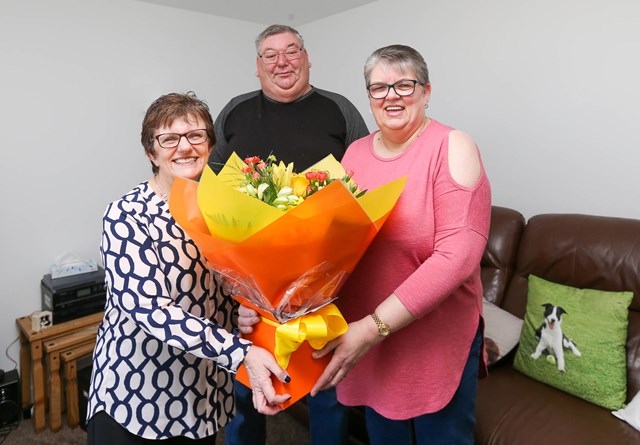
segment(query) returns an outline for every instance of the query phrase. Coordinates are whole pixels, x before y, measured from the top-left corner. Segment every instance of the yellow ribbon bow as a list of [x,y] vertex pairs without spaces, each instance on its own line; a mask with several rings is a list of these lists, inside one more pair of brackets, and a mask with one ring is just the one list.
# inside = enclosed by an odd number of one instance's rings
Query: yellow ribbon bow
[[334,304],[329,304],[311,313],[302,316],[283,324],[278,323],[263,317],[262,320],[272,326],[276,327],[275,338],[275,347],[274,354],[278,363],[283,369],[287,368],[290,360],[291,354],[296,351],[305,340],[309,342],[310,346],[317,350],[321,349],[330,341],[338,337],[347,331],[347,323],[338,309]]

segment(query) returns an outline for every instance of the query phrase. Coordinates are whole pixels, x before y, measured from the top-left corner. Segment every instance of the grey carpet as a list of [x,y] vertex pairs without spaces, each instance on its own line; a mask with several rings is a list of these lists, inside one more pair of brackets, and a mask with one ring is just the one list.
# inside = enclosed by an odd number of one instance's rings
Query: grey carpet
[[[48,429],[38,434],[34,431],[32,419],[24,419],[16,427],[9,432],[7,428],[0,428],[0,445],[86,445],[87,435],[80,427],[69,429],[65,423],[59,432],[54,433]],[[310,444],[308,429],[285,411],[273,417],[268,418],[267,427],[267,445],[306,445]],[[215,445],[220,445],[224,444],[223,433],[218,435]]]

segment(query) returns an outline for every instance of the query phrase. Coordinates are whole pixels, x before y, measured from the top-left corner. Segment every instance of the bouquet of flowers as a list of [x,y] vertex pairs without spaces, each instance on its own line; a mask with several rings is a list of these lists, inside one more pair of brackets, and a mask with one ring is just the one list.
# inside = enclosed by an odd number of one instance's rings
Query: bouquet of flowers
[[[346,331],[346,323],[332,302],[341,286],[352,271],[393,208],[404,186],[404,177],[362,195],[339,163],[331,155],[299,175],[293,172],[293,165],[276,164],[276,160],[249,158],[246,163],[233,153],[218,176],[207,166],[199,182],[176,178],[171,192],[170,209],[174,218],[196,243],[213,268],[226,278],[236,299],[258,311],[264,319],[247,338],[273,352],[281,366],[285,367],[293,380],[288,385],[273,381],[278,392],[287,392],[293,396],[283,407],[288,406],[307,394],[330,359],[314,360],[310,353]],[[248,385],[248,379],[242,367],[238,372],[237,379]]]
[[[313,169],[304,173],[293,173],[293,162],[286,165],[281,161],[276,165],[277,158],[271,154],[265,162],[257,156],[246,158],[243,162],[247,165],[240,170],[245,177],[245,182],[238,190],[246,194],[285,211],[302,203],[306,199],[335,180],[329,171]],[[367,192],[358,190],[357,185],[351,181],[352,172],[346,172],[339,180],[345,183],[350,191],[358,198]]]

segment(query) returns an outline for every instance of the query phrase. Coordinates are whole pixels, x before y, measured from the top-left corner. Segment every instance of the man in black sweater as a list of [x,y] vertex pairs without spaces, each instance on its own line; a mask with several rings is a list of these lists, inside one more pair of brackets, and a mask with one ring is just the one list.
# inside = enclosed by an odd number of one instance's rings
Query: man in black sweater
[[[362,117],[353,104],[341,95],[313,87],[309,82],[309,69],[311,65],[301,35],[293,28],[283,25],[271,25],[256,38],[256,75],[260,79],[261,89],[235,97],[222,109],[215,122],[216,144],[210,157],[209,166],[218,173],[233,151],[241,158],[257,156],[265,160],[271,153],[286,164],[293,162],[296,171],[302,171],[332,153],[338,161],[352,142],[368,134],[368,130]],[[338,403],[334,388],[307,398],[310,421],[311,438],[314,445],[335,444],[348,444],[347,409]],[[226,445],[264,445],[266,441],[266,419],[253,408],[251,390],[239,382],[235,382],[236,416],[225,428]]]

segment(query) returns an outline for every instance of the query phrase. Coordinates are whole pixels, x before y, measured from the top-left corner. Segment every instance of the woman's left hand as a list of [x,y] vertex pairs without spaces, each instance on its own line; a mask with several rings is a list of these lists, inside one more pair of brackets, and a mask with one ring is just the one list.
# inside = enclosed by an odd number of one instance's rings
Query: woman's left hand
[[376,325],[370,317],[367,317],[358,321],[349,324],[347,332],[336,339],[330,342],[322,349],[313,353],[313,358],[320,358],[334,351],[333,356],[323,372],[310,392],[311,396],[315,396],[320,391],[334,386],[338,384],[358,362],[367,351],[373,346],[384,339],[378,335]]
[[285,370],[280,367],[274,357],[266,350],[257,346],[253,345],[249,350],[245,357],[244,364],[251,383],[253,403],[257,411],[262,414],[271,415],[276,414],[282,410],[278,405],[284,403],[292,397],[288,394],[277,394],[273,386],[271,379],[271,373],[278,379],[283,382],[289,382],[290,378]]

